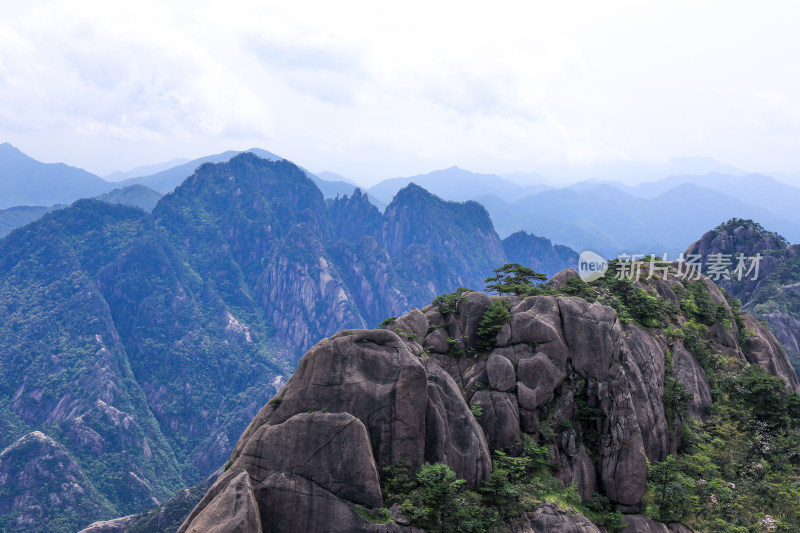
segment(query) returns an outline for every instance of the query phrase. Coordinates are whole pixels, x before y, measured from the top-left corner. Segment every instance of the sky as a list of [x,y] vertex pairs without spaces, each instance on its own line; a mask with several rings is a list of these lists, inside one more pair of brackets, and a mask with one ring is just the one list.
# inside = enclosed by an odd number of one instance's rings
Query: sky
[[180,157],[189,158],[257,145],[315,171],[330,170],[367,185],[390,177],[407,176],[456,165],[481,173],[540,172],[551,176],[570,168],[591,177],[592,168],[612,168],[618,164],[659,164],[675,157],[706,156],[747,171],[800,173],[800,33],[796,29],[800,6],[795,2],[678,1],[450,2],[348,2],[176,1],[140,0],[136,2],[0,0],[0,142],[9,142],[44,163],[62,161],[102,175]]

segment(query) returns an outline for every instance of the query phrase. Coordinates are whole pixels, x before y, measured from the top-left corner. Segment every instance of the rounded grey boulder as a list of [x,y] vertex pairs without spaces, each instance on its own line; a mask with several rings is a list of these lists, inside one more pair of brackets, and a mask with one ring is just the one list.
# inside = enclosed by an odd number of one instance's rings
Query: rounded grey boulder
[[497,354],[493,354],[488,358],[486,369],[490,387],[501,392],[506,392],[511,390],[515,387],[516,379],[515,371],[513,363],[507,358]]

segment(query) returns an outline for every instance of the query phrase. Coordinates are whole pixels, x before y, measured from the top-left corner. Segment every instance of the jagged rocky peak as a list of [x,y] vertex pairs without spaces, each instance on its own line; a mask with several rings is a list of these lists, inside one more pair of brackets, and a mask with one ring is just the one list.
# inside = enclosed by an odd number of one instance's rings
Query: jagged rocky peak
[[770,250],[782,250],[788,247],[786,239],[774,232],[767,231],[759,224],[751,220],[734,218],[705,233],[699,240],[689,245],[685,254],[699,254],[705,257],[712,254],[738,254],[753,255]]
[[506,262],[503,247],[485,208],[476,202],[469,201],[462,203],[445,201],[412,183],[399,191],[385,210],[378,239],[384,247],[401,275],[410,301],[417,303],[430,301],[444,288],[450,290],[460,287],[482,287],[485,278],[496,267]]
[[357,242],[364,236],[375,236],[381,224],[382,216],[377,207],[370,202],[366,193],[362,193],[361,188],[356,188],[350,196],[346,195],[326,200],[331,219],[334,227],[334,232],[337,238]]
[[477,202],[471,201],[461,203],[444,200],[415,184],[411,183],[399,191],[385,210],[382,232],[382,239],[390,255],[394,256],[416,243],[429,243],[437,252],[455,246],[451,241],[454,236],[468,235],[489,237],[490,253],[495,253],[498,257],[502,257],[502,248],[496,235],[490,218],[485,208]]
[[[673,333],[676,328],[704,328],[706,346],[741,368],[753,363],[782,379],[788,392],[800,389],[784,352],[766,329],[750,317],[731,309],[720,291],[705,278],[692,283],[678,278],[673,266],[660,277],[631,282],[622,293],[607,292],[614,284],[608,276],[592,297],[590,287],[575,278],[542,289],[542,294],[523,298],[461,291],[440,297],[431,305],[388,320],[376,330],[346,330],[320,342],[304,355],[295,374],[253,420],[236,446],[224,473],[178,531],[411,531],[410,521],[395,508],[375,513],[387,504],[381,484],[388,477],[387,467],[403,463],[416,472],[426,463],[444,463],[471,488],[482,487],[492,472],[492,451],[521,456],[531,442],[547,447],[557,479],[565,486],[574,483],[584,501],[599,494],[624,515],[632,531],[689,531],[683,526],[656,523],[641,514],[647,486],[647,462],[659,463],[681,446],[676,414],[665,407],[665,382],[678,380],[691,396],[686,415],[702,421],[710,417],[712,397],[702,353]],[[501,524],[508,531],[600,531],[583,517],[540,503]],[[638,290],[660,302],[658,309],[641,308],[624,298]],[[681,314],[675,303],[691,297],[701,310]],[[713,310],[714,320],[703,318],[702,309]],[[580,290],[587,299],[568,295]]]
[[700,239],[689,246],[685,253],[687,257],[692,254],[699,255],[706,264],[716,256],[730,258],[731,270],[739,264],[740,256],[744,256],[746,266],[750,267],[757,262],[757,267],[746,275],[723,277],[714,281],[742,302],[743,308],[767,323],[776,334],[785,349],[796,359],[800,353],[800,318],[795,311],[798,287],[797,266],[800,254],[800,244],[789,245],[785,238],[776,233],[768,231],[752,220],[733,219],[702,235]]

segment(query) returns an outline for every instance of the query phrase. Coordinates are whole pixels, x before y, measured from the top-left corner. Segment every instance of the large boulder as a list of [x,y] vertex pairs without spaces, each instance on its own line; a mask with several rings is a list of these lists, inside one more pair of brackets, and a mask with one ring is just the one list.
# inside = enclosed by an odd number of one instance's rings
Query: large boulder
[[432,352],[442,354],[446,354],[450,350],[450,346],[448,342],[449,335],[447,329],[440,328],[434,330],[427,334],[424,340],[423,347],[426,348]]
[[569,351],[564,339],[561,316],[558,299],[548,296],[533,296],[527,298],[512,308],[511,333],[510,344],[528,345],[536,351],[543,352],[560,367],[564,369],[569,356]]
[[231,470],[222,477],[201,503],[206,503],[197,512],[193,512],[179,530],[180,533],[261,533],[262,525],[257,504],[253,494],[251,481],[245,469],[236,468]]
[[489,445],[492,450],[501,450],[514,455],[521,453],[522,447],[520,436],[520,424],[518,406],[514,395],[504,392],[483,390],[475,393],[472,398],[471,405],[480,405],[482,413],[478,420],[480,425],[488,439]]
[[508,359],[497,354],[493,354],[488,358],[486,369],[488,379],[490,387],[501,392],[507,392],[514,388],[516,381],[515,369],[513,363]]
[[595,303],[589,303],[583,299],[572,297],[559,297],[557,300],[561,318],[561,325],[563,329],[564,341],[568,347],[573,369],[583,378],[592,377],[602,381],[616,375],[621,347],[621,327],[614,310],[610,307]]
[[347,413],[332,413],[316,412],[298,414],[280,424],[263,426],[253,435],[232,467],[246,470],[254,484],[259,484],[274,472],[284,472],[300,476],[344,499],[371,507],[383,506],[379,477],[366,428],[360,420]]
[[549,280],[548,279],[547,285],[551,287],[558,288],[564,287],[568,285],[568,280],[579,277],[579,275],[574,269],[570,268],[569,269],[565,269],[558,272]]
[[376,524],[358,513],[353,505],[339,498],[310,481],[300,476],[284,473],[273,473],[255,488],[254,494],[263,512],[268,510],[268,518],[262,518],[262,532],[267,533],[305,533],[313,531],[324,531],[334,533],[365,532],[395,532],[408,530],[394,524]]
[[466,341],[469,345],[474,346],[478,340],[477,333],[477,329],[484,314],[491,304],[492,300],[489,296],[481,292],[468,292],[464,294],[464,299],[459,303],[457,324],[460,332],[460,336],[466,337]]
[[416,339],[421,343],[424,339],[428,332],[429,324],[425,314],[415,307],[407,314],[395,320],[392,324],[392,328],[399,328],[407,335],[413,336]]
[[585,517],[577,513],[561,511],[556,505],[549,503],[539,505],[533,512],[525,512],[521,517],[507,520],[504,525],[513,533],[601,533],[600,529]]
[[519,397],[534,395],[536,399],[534,401],[535,406],[531,406],[531,401],[525,400],[527,409],[535,409],[551,399],[554,391],[563,381],[566,377],[566,372],[557,366],[545,354],[538,352],[532,356],[519,358],[517,366],[517,373],[520,383],[524,384],[525,389],[530,389],[530,394],[526,390]]
[[347,330],[320,342],[301,358],[297,371],[272,402],[261,411],[247,429],[234,450],[234,458],[238,457],[254,433],[265,424],[276,425],[299,413],[325,409],[331,412],[346,412],[361,420],[368,432],[378,468],[383,468],[405,459],[413,468],[419,468],[425,460],[425,416],[427,401],[427,374],[419,358],[411,354],[403,341],[393,332],[386,330]]

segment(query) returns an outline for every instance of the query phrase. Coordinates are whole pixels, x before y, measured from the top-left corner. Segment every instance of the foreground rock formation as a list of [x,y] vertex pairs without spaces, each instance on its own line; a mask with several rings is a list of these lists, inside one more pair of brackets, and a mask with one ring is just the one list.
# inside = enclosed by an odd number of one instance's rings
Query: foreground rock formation
[[[565,484],[575,481],[584,500],[597,493],[605,495],[616,509],[626,513],[629,531],[687,531],[681,524],[664,525],[642,517],[642,499],[647,489],[647,461],[662,461],[678,443],[669,428],[663,398],[668,340],[664,330],[622,323],[611,307],[567,296],[498,297],[469,291],[452,310],[432,305],[394,320],[384,329],[343,331],[317,344],[302,358],[295,374],[253,420],[236,446],[226,470],[186,520],[179,532],[222,531],[400,531],[408,528],[392,521],[378,524],[365,517],[369,510],[383,507],[380,480],[382,469],[403,460],[417,470],[424,462],[443,462],[475,488],[491,473],[490,451],[497,448],[513,454],[520,452],[522,433],[549,444],[560,480]],[[746,316],[752,336],[740,347],[736,321],[723,321],[710,329],[715,349],[756,365],[783,379],[787,390],[798,391],[798,383],[779,344],[763,326]],[[710,413],[711,395],[705,373],[688,349],[675,339],[670,340],[675,375],[692,395],[691,415],[701,420]],[[512,531],[600,531],[585,518],[543,505],[507,525]],[[491,351],[476,354],[481,319],[492,302],[501,298],[509,303],[511,319],[500,328]],[[671,275],[653,282],[666,299],[673,298],[678,279]],[[728,306],[720,291],[709,281],[708,292],[715,305]],[[483,409],[478,421],[469,408],[478,405]]]

